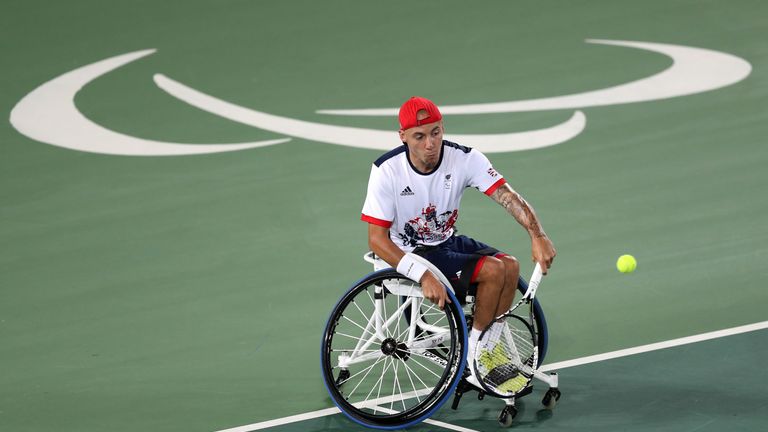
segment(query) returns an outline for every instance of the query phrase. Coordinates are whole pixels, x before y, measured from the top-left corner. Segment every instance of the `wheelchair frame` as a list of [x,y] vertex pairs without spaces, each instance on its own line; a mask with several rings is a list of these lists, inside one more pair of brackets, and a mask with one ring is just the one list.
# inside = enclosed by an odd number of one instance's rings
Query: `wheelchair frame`
[[[465,372],[467,343],[467,322],[471,322],[475,299],[467,297],[468,313],[458,305],[449,281],[436,267],[421,257],[417,257],[448,289],[453,302],[451,315],[459,323],[453,323],[448,327],[427,323],[420,311],[425,304],[420,285],[394,272],[386,262],[369,252],[363,258],[372,264],[376,271],[362,279],[359,284],[378,274],[385,273],[395,276],[374,286],[373,310],[365,325],[355,324],[362,332],[353,349],[339,353],[336,357],[337,365],[332,367],[331,345],[337,323],[332,322],[335,315],[345,316],[337,311],[344,301],[344,296],[332,313],[324,333],[321,355],[321,364],[325,384],[335,404],[351,419],[365,426],[380,429],[398,429],[415,424],[427,418],[444,404],[454,392],[452,408],[457,409],[462,395],[470,391],[478,391],[478,399],[483,399],[487,392]],[[363,371],[351,376],[348,367],[363,363],[384,361],[383,371],[378,383],[380,393],[384,375],[387,371],[386,360],[387,356],[400,360],[404,368],[408,367],[406,361],[410,358],[426,369],[416,358],[430,362],[444,371],[434,388],[430,388],[416,376],[426,388],[416,389],[410,373],[406,371],[415,390],[399,394],[405,413],[394,410],[396,396],[368,398],[372,395],[376,383],[363,401],[352,405],[340,391],[342,385]],[[538,339],[541,346],[539,362],[532,376],[550,386],[542,401],[546,408],[553,408],[560,397],[557,374],[538,371],[546,352],[547,328],[540,306],[536,302],[536,329],[530,328],[531,336]],[[506,402],[497,420],[503,426],[510,426],[517,413],[514,400],[531,393],[532,385],[514,397],[502,399]],[[388,294],[400,297],[399,307],[387,316],[384,299]],[[450,342],[450,358],[435,354],[436,349],[445,349],[445,342]],[[413,408],[406,409],[405,398],[417,398],[419,403]],[[372,370],[371,366],[352,392],[356,391]],[[401,331],[398,324],[403,317],[407,323],[407,329]],[[390,328],[396,324],[398,337],[392,338]],[[339,369],[339,377],[333,377],[333,369]],[[383,407],[389,402],[390,408]],[[380,411],[386,415],[376,415]],[[354,291],[355,285],[347,294]],[[362,310],[355,304],[362,315]]]

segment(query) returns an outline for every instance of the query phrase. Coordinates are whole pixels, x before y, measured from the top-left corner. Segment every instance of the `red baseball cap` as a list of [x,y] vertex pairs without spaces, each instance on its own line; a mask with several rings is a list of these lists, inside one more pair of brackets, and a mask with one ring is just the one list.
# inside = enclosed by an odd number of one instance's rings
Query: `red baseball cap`
[[[425,98],[414,96],[407,100],[401,107],[399,113],[399,119],[401,130],[406,130],[415,127],[436,122],[441,120],[442,116],[437,106],[431,101]],[[423,110],[427,112],[427,117],[418,121],[418,112]]]

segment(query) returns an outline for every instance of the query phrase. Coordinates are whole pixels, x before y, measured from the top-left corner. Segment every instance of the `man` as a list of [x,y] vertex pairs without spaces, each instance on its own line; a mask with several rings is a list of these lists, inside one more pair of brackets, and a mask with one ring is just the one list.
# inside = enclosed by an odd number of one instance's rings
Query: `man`
[[475,187],[498,203],[528,231],[532,242],[532,256],[546,274],[556,254],[555,248],[540,224],[532,207],[510,187],[485,156],[476,150],[443,140],[444,127],[440,111],[432,101],[419,97],[412,97],[402,105],[399,114],[401,146],[381,156],[373,163],[361,219],[368,222],[368,239],[371,250],[401,273],[420,283],[425,297],[442,308],[449,299],[444,287],[432,273],[407,254],[413,252],[427,259],[450,279],[458,299],[462,302],[468,293],[476,295],[473,327],[469,336],[469,352],[472,357],[480,335],[493,319],[510,309],[517,287],[520,266],[515,258],[463,235],[455,235],[455,225],[464,188]]

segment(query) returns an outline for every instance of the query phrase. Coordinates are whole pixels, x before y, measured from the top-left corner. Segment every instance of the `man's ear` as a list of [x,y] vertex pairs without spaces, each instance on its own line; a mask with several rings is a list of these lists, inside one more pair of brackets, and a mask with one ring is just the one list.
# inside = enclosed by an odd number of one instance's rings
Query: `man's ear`
[[406,139],[405,138],[405,134],[403,130],[399,130],[399,136],[401,141],[405,143]]

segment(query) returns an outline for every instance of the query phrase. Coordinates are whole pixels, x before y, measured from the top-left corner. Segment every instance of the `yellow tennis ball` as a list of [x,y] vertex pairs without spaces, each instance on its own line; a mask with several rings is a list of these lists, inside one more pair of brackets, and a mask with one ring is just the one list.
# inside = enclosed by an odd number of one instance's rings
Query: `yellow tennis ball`
[[635,258],[631,255],[626,254],[619,257],[616,263],[616,266],[619,271],[623,273],[630,273],[634,271],[637,266],[637,262]]

